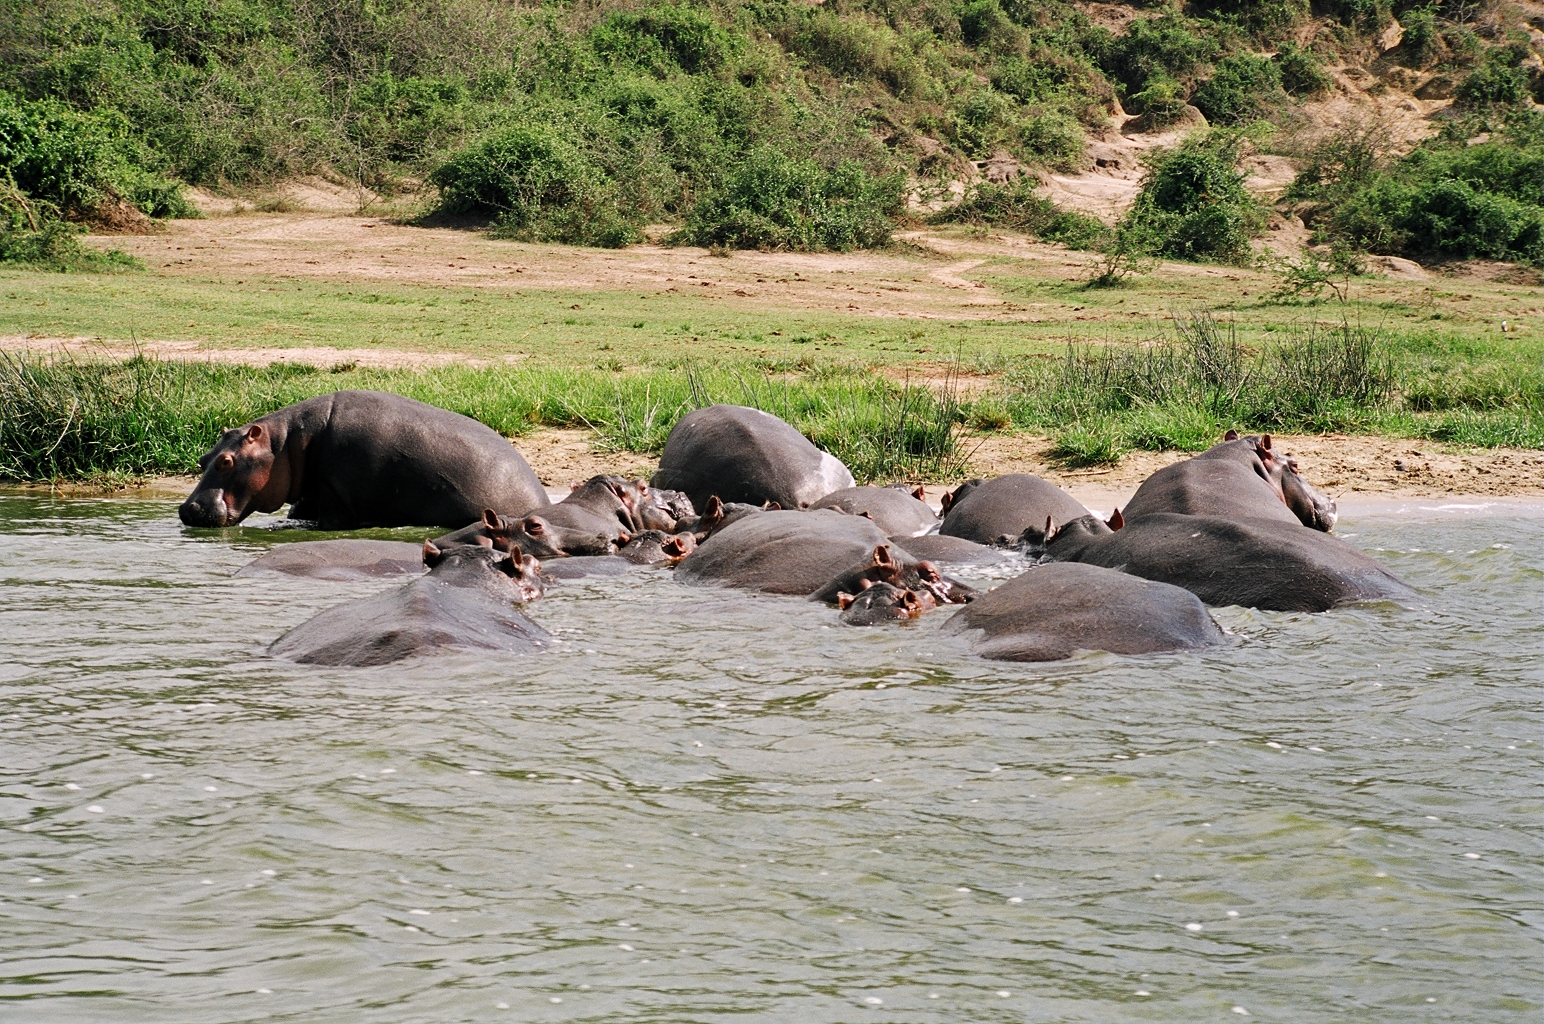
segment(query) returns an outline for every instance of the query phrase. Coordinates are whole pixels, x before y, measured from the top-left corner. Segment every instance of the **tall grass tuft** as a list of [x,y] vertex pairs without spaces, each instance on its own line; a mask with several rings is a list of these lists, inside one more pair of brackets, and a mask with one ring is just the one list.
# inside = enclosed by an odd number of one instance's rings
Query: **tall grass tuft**
[[336,368],[332,371],[286,364],[255,368],[134,358],[126,361],[0,353],[0,478],[36,480],[196,472],[197,460],[224,427],[242,424],[285,405],[331,391],[352,388],[392,391],[473,417],[508,436],[519,436],[539,425],[593,428],[599,448],[620,451],[658,453],[676,420],[693,409],[720,402],[748,405],[776,414],[849,465],[860,480],[929,479],[957,470],[959,459],[952,428],[961,415],[952,387],[938,394],[860,370],[768,375],[750,366],[701,366],[621,374],[592,371],[451,367],[422,371]]

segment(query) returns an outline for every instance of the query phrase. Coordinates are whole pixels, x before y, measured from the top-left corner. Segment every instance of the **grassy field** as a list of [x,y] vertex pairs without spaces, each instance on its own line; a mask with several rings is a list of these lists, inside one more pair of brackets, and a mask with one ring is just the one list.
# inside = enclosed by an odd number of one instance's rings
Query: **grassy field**
[[[961,231],[928,234],[895,251],[847,255],[741,253],[717,258],[698,250],[640,247],[614,252],[498,242],[479,234],[300,215],[179,222],[167,234],[95,241],[131,249],[148,270],[92,275],[0,270],[0,333],[10,353],[0,376],[0,475],[23,480],[189,472],[218,429],[314,394],[353,386],[396,391],[469,414],[514,437],[539,425],[592,427],[597,445],[620,451],[655,453],[677,417],[712,400],[757,405],[784,416],[867,478],[950,479],[965,471],[963,434],[1031,433],[1054,438],[1054,452],[1069,465],[1110,465],[1129,450],[1200,450],[1230,427],[1289,432],[1373,433],[1488,447],[1544,448],[1544,385],[1538,289],[1472,279],[1355,279],[1348,303],[1272,300],[1277,279],[1262,270],[1174,265],[1119,288],[1087,289],[1084,257],[1056,247]],[[100,339],[51,360],[49,339]],[[149,358],[126,361],[138,344]]]

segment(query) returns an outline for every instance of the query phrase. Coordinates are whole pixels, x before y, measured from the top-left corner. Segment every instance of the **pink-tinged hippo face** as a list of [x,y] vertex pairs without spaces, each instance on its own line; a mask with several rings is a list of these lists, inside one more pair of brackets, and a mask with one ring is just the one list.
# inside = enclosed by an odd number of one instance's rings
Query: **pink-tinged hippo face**
[[213,448],[201,458],[199,464],[203,474],[193,491],[179,508],[179,518],[187,526],[217,528],[237,525],[254,511],[275,512],[289,497],[290,483],[288,466],[275,458],[269,433],[260,422],[245,427],[225,430]]

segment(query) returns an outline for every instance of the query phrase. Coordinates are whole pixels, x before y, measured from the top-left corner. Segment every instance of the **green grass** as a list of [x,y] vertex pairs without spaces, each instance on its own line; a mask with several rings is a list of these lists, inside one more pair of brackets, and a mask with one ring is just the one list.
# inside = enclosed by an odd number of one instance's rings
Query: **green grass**
[[545,370],[510,367],[376,371],[277,364],[261,369],[139,359],[120,362],[0,356],[0,477],[19,479],[70,479],[196,472],[198,458],[227,426],[243,424],[273,409],[326,392],[354,388],[396,392],[470,416],[515,438],[540,425],[593,427],[600,447],[657,454],[674,422],[693,408],[720,402],[750,405],[778,414],[841,459],[863,480],[930,479],[959,474],[953,427],[960,414],[952,396],[901,385],[863,371],[828,370],[809,374],[768,374],[753,365],[718,364],[620,374],[596,370]]

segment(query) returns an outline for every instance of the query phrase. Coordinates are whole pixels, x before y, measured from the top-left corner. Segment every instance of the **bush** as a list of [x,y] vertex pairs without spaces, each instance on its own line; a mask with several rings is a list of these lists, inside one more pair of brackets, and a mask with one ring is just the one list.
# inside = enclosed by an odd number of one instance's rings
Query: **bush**
[[1400,47],[1401,54],[1407,63],[1418,68],[1425,68],[1436,62],[1443,49],[1442,39],[1437,23],[1436,10],[1431,7],[1416,7],[1400,14],[1399,19],[1403,32]]
[[620,248],[642,238],[635,216],[624,205],[617,188],[571,141],[572,134],[556,125],[521,125],[504,128],[452,157],[430,175],[430,181],[440,189],[439,209],[446,213],[492,217],[497,233],[503,237],[534,241],[554,241]]
[[1085,148],[1085,136],[1082,126],[1072,118],[1060,113],[1046,112],[1030,118],[1020,126],[1018,140],[1023,154],[1053,168],[1070,171],[1083,167]]
[[1520,64],[1520,58],[1506,50],[1490,52],[1485,60],[1462,81],[1455,91],[1455,104],[1472,109],[1497,106],[1518,106],[1528,99],[1528,78],[1526,70]]
[[1129,98],[1131,109],[1144,117],[1152,128],[1161,128],[1178,122],[1184,115],[1187,105],[1184,88],[1175,80],[1163,75],[1155,75],[1147,80],[1145,88]]
[[1244,176],[1236,171],[1241,135],[1218,131],[1194,137],[1178,149],[1158,151],[1149,159],[1147,173],[1137,199],[1122,223],[1122,230],[1130,236],[1133,245],[1153,255],[1204,262],[1246,263],[1253,257],[1248,241],[1263,225],[1263,210],[1243,186]]
[[663,77],[676,70],[694,74],[724,66],[743,46],[743,39],[721,29],[710,15],[687,6],[666,4],[635,12],[613,13],[590,33],[590,43],[596,53],[606,59],[633,64]]
[[0,264],[26,265],[33,268],[60,272],[101,271],[144,268],[141,261],[118,250],[101,251],[82,244],[78,238],[77,229],[57,220],[49,220],[41,224],[38,231],[12,224],[0,226]]
[[1278,68],[1281,88],[1288,94],[1299,97],[1310,96],[1327,90],[1333,85],[1333,79],[1324,71],[1322,63],[1311,51],[1286,42],[1281,48],[1274,59]]
[[1038,236],[1041,240],[1060,242],[1074,249],[1090,249],[1109,231],[1096,218],[1070,211],[1064,211],[1038,193],[1038,181],[1027,175],[1020,175],[1003,184],[986,181],[977,182],[967,189],[960,201],[942,210],[931,218],[933,223],[961,223],[1012,229]]
[[1192,24],[1172,10],[1155,19],[1135,19],[1129,24],[1125,35],[1115,38],[1100,59],[1100,67],[1123,86],[1124,95],[1134,97],[1146,90],[1152,78],[1166,78],[1178,81],[1186,79],[1200,66],[1214,59],[1219,51],[1219,44],[1214,38],[1196,33]]
[[1228,56],[1217,64],[1211,78],[1201,84],[1190,99],[1212,124],[1233,125],[1248,122],[1265,116],[1274,108],[1279,106],[1283,97],[1281,67],[1271,59],[1245,53]]
[[891,218],[904,204],[904,179],[899,175],[871,176],[855,163],[845,162],[826,172],[810,160],[798,160],[766,147],[754,151],[729,177],[723,189],[701,199],[692,210],[683,229],[671,238],[678,243],[746,249],[812,251],[848,251],[855,248],[872,248],[888,242],[892,228]]
[[128,201],[150,216],[189,216],[195,213],[183,197],[179,185],[157,177],[134,163],[133,145],[127,141],[122,120],[81,113],[55,101],[22,101],[0,90],[0,174],[6,174],[26,195],[51,204],[67,217],[86,218],[117,201]]

